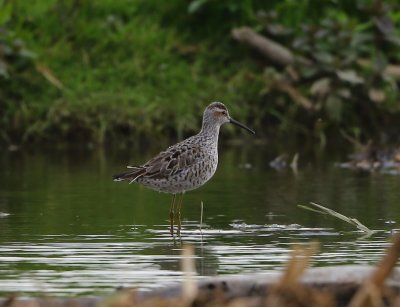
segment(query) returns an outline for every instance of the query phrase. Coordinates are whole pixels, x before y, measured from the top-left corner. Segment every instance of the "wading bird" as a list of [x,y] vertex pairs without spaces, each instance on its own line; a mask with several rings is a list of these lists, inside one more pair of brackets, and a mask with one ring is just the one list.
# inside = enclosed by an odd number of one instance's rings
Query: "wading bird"
[[[112,176],[115,181],[127,181],[130,183],[136,182],[154,190],[173,194],[170,209],[170,219],[171,233],[173,236],[174,218],[176,212],[178,221],[178,235],[180,232],[180,217],[183,195],[185,192],[198,188],[208,181],[214,174],[217,168],[218,160],[218,139],[220,127],[226,123],[231,123],[240,127],[255,135],[255,132],[246,126],[230,117],[229,113],[225,105],[220,102],[212,102],[204,111],[201,131],[197,134],[169,147],[141,166],[128,166],[129,171]],[[178,201],[176,204],[177,195],[180,195]]]

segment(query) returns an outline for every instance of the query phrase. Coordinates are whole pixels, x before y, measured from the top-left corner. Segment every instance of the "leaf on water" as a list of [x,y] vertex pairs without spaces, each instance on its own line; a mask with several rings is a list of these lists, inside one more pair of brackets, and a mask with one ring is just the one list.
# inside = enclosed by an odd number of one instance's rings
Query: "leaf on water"
[[65,87],[63,85],[61,82],[53,73],[48,67],[42,64],[37,64],[36,67],[37,71],[41,74],[42,74],[45,79],[55,86],[61,90]]
[[364,83],[364,79],[362,77],[358,76],[356,72],[353,70],[339,70],[336,72],[339,79],[354,84],[360,84]]

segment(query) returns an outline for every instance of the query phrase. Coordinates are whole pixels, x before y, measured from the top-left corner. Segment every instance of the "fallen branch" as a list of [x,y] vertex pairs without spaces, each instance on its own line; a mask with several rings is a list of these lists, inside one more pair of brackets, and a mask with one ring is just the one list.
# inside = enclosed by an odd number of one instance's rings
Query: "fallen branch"
[[256,49],[266,58],[275,64],[282,66],[292,65],[296,62],[309,65],[311,61],[301,57],[296,56],[287,48],[274,41],[259,34],[252,29],[248,27],[240,27],[232,30],[232,34],[233,38],[242,43],[244,43]]
[[279,44],[259,34],[252,29],[248,27],[240,27],[232,30],[232,34],[233,38],[242,43],[244,43],[256,49],[266,58],[276,64],[283,66],[290,65],[295,62],[295,58],[291,51]]

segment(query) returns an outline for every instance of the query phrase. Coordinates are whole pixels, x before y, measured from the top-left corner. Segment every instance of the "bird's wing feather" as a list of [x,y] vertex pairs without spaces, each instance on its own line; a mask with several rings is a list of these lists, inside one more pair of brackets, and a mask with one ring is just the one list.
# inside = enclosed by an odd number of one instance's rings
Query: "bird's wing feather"
[[116,181],[130,180],[131,184],[133,182],[144,175],[146,171],[145,170],[144,168],[139,166],[140,167],[128,167],[131,169],[127,172],[124,172],[119,174],[113,175],[113,180]]
[[185,168],[190,166],[196,163],[200,158],[199,154],[200,146],[193,146],[193,144],[188,145],[183,144],[180,146],[171,146],[166,150],[158,154],[157,156],[150,160],[142,166],[146,171],[143,177],[150,177],[155,179],[159,179],[166,178],[171,175],[176,174],[180,172]]

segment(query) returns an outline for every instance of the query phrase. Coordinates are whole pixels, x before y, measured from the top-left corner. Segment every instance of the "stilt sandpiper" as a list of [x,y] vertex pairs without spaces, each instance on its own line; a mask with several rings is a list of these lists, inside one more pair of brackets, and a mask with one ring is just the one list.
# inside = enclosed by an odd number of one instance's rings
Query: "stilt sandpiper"
[[[230,117],[229,113],[225,105],[220,102],[212,102],[204,111],[202,126],[201,131],[197,134],[169,147],[141,166],[128,166],[129,171],[112,176],[115,181],[127,181],[130,183],[136,182],[157,191],[169,193],[173,194],[170,210],[170,218],[171,234],[173,234],[175,212],[178,214],[178,235],[180,231],[180,217],[183,195],[185,192],[198,188],[208,181],[214,174],[217,168],[218,160],[218,138],[221,125],[228,123],[234,124],[254,134],[256,133],[246,126]],[[176,208],[177,195],[180,195],[178,202]]]

